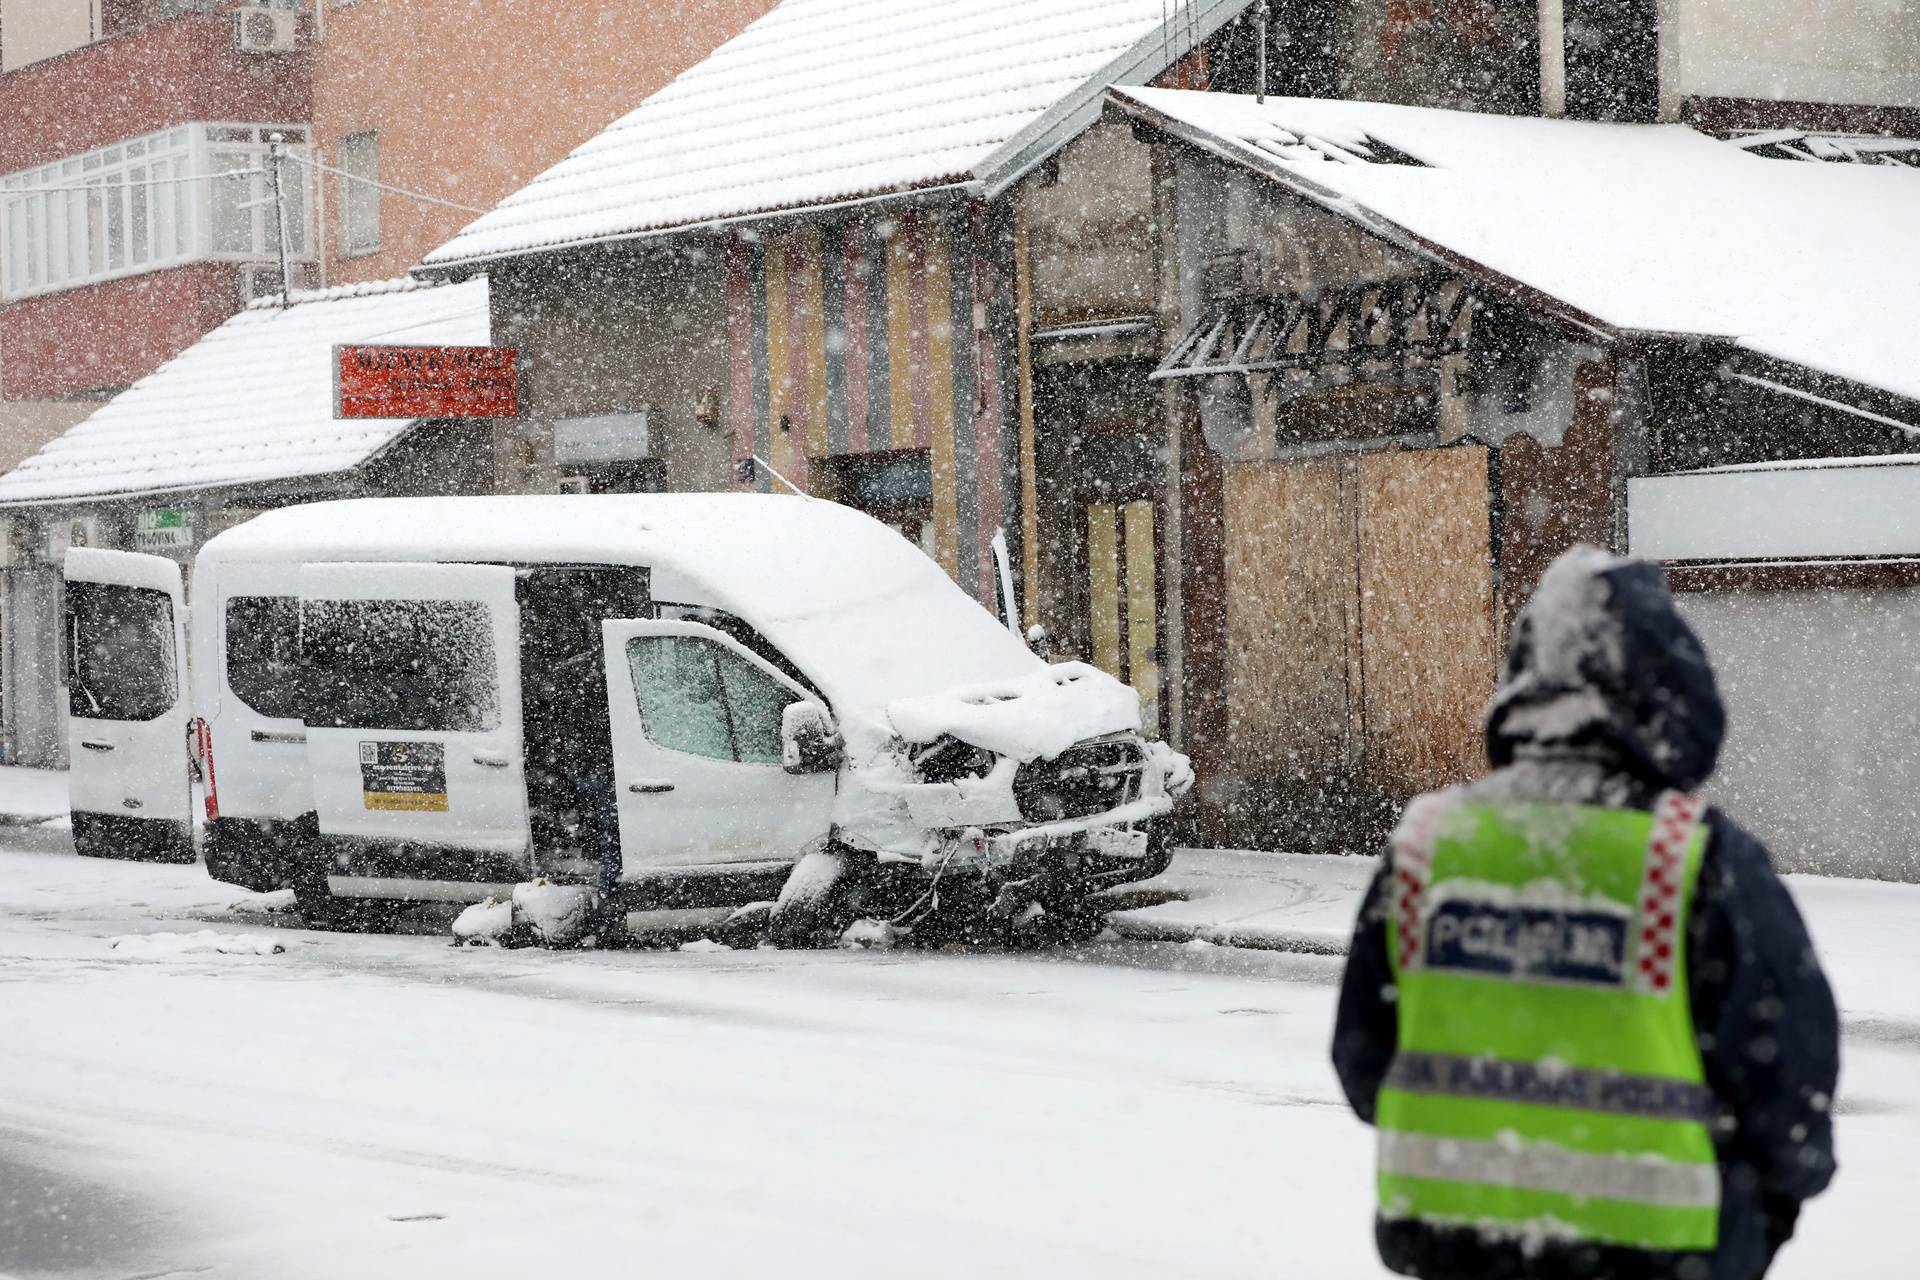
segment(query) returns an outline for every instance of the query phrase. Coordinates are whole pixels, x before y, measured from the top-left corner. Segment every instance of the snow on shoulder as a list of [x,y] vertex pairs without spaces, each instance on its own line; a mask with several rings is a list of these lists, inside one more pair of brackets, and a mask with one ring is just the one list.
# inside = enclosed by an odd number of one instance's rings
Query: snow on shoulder
[[907,742],[926,743],[948,734],[972,744],[1022,762],[1056,757],[1078,742],[1111,734],[1141,730],[1140,703],[1137,692],[1100,669],[1077,661],[1042,668],[1012,679],[895,701],[887,709],[893,726]]

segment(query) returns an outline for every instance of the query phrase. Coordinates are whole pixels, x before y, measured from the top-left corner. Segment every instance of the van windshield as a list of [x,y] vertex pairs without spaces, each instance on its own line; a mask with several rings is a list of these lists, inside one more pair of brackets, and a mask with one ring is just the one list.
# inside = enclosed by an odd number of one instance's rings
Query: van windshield
[[446,732],[486,732],[499,726],[500,710],[491,614],[486,604],[473,601],[413,600],[302,600],[299,607],[300,717],[311,726]]

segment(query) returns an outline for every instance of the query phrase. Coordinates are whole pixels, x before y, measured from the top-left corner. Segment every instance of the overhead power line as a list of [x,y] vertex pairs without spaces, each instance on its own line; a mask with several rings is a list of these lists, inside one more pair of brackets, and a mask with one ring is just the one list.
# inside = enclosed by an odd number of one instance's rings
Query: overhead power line
[[396,186],[320,163],[307,158],[289,153],[285,158],[320,172],[326,173],[346,180],[365,184],[387,192],[426,203],[438,205],[477,215],[488,211]]

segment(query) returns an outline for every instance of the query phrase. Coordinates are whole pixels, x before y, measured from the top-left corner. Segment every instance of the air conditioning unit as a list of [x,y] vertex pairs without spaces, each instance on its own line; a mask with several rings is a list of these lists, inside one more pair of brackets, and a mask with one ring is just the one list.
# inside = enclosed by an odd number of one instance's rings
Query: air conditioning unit
[[258,55],[286,53],[294,50],[297,12],[292,8],[269,7],[255,4],[239,6],[234,12],[236,48],[242,53]]

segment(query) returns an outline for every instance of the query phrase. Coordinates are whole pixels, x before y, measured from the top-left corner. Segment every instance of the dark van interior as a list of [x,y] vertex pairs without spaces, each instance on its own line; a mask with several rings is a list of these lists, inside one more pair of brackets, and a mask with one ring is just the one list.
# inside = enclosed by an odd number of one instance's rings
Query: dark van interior
[[643,567],[529,566],[516,572],[516,595],[519,606],[524,750],[534,870],[583,872],[594,860],[591,807],[613,805],[613,767],[601,630],[603,620],[647,617],[650,613],[649,574]]

